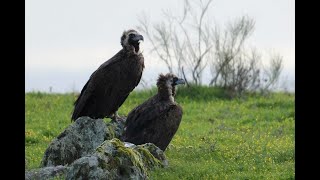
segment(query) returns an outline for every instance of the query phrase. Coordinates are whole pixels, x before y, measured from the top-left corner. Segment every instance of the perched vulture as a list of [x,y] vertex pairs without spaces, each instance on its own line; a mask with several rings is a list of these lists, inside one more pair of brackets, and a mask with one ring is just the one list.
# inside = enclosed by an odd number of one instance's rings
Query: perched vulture
[[149,142],[154,144],[164,151],[167,147],[170,142],[178,129],[182,116],[183,112],[181,107],[176,103],[174,99],[175,93],[175,86],[179,84],[183,84],[186,82],[182,79],[178,79],[175,75],[169,73],[165,75],[160,74],[157,83],[158,93],[143,103],[132,110],[128,115],[125,124],[125,129],[121,140],[128,142],[133,143],[137,145],[147,143]]
[[117,117],[117,110],[124,102],[131,91],[137,86],[140,81],[144,67],[144,58],[140,50],[139,44],[142,39],[143,42],[143,36],[134,30],[123,31],[123,34],[121,40],[122,49],[110,59],[103,63],[91,76],[81,91],[81,93],[74,104],[74,108],[71,120],[75,121],[78,118],[82,116],[88,116],[94,119],[108,117],[113,119]]

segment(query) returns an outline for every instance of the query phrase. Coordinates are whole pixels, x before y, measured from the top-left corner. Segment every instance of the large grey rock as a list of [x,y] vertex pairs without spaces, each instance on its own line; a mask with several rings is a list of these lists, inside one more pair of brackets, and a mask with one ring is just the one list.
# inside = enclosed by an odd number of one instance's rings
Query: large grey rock
[[[157,147],[153,144],[149,143],[144,145],[125,147],[125,144],[116,138],[106,141],[97,148],[95,153],[91,155],[85,156],[75,161],[70,165],[70,169],[66,175],[66,179],[148,179],[148,170],[152,169],[156,167],[162,167],[167,166],[167,161],[164,154],[162,150]],[[159,157],[160,159],[155,158]]]
[[58,137],[54,139],[46,150],[43,158],[41,163],[41,167],[53,166],[71,164],[75,160],[86,155],[94,152],[95,148],[99,146],[105,139],[107,131],[105,122],[101,119],[92,119],[88,117],[82,117],[78,119],[62,132]]
[[151,143],[140,145],[135,145],[131,144],[128,146],[115,137],[114,139],[104,141],[96,150],[93,154],[87,155],[76,160],[68,166],[64,166],[46,167],[35,170],[25,172],[25,179],[64,179],[73,180],[75,179],[80,180],[91,179],[95,180],[106,179],[148,179],[149,174],[149,170],[159,167],[166,167],[168,164],[163,151]]
[[27,179],[84,179],[148,179],[148,171],[156,167],[164,167],[168,165],[166,158],[162,150],[150,142],[142,145],[136,145],[126,142],[121,142],[120,139],[124,129],[125,117],[109,123],[105,123],[102,119],[92,119],[88,117],[81,117],[64,130],[56,139],[54,139],[45,152],[44,156],[41,163],[42,168],[24,172]]

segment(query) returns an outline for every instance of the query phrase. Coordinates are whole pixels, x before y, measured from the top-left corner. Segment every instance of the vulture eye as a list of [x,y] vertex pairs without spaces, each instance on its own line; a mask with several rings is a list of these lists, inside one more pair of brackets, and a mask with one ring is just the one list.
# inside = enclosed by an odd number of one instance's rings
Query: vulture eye
[[175,76],[173,79],[174,82],[178,80],[177,76],[176,78]]

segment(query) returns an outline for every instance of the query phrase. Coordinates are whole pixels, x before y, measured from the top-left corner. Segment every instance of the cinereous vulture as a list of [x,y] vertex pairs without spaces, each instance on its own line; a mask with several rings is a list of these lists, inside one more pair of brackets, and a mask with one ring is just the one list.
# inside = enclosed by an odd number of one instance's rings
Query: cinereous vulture
[[186,82],[182,79],[178,79],[175,75],[169,73],[165,75],[160,74],[160,75],[157,81],[158,93],[143,103],[132,110],[128,115],[125,124],[125,129],[122,138],[123,141],[132,143],[137,145],[147,143],[152,143],[154,144],[164,151],[167,147],[178,129],[180,124],[183,112],[181,107],[176,103],[174,99],[175,93],[175,86],[179,84],[183,84]]
[[108,117],[115,119],[117,116],[117,110],[124,102],[132,90],[137,86],[140,81],[144,67],[144,58],[139,46],[141,39],[143,42],[143,36],[133,29],[123,32],[121,40],[122,49],[110,59],[105,62],[91,75],[74,104],[74,108],[71,120],[75,121],[78,118],[82,116],[88,116],[94,119]]

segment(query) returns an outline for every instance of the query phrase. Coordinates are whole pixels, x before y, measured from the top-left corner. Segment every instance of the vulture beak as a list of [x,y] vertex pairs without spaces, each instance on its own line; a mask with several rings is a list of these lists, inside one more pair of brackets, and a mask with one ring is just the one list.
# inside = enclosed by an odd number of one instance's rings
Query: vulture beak
[[135,42],[138,42],[140,40],[144,41],[144,39],[142,35],[137,35],[131,39]]
[[178,79],[175,81],[175,85],[184,84],[185,84],[185,80],[183,79]]

